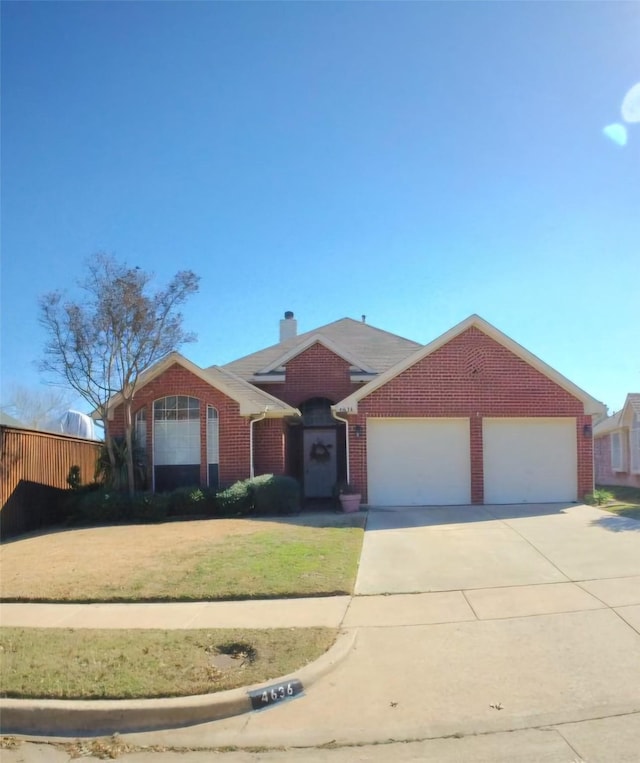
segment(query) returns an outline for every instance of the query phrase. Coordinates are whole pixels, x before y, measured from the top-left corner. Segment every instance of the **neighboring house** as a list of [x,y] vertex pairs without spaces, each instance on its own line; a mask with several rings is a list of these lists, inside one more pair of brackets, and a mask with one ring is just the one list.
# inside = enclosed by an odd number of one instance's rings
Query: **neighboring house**
[[[133,402],[137,441],[143,444],[151,485],[156,491],[186,484],[221,486],[261,473],[289,474],[300,480],[306,498],[329,497],[336,482],[348,481],[363,494],[363,501],[372,505],[436,505],[576,501],[593,489],[592,416],[603,416],[604,406],[480,317],[473,315],[425,346],[347,317],[298,336],[294,315],[288,312],[280,323],[280,342],[221,367],[201,368],[174,352],[143,373]],[[111,401],[109,415],[112,434],[123,433],[122,401],[118,397]]]
[[599,422],[594,428],[595,483],[599,485],[619,485],[640,487],[640,393],[629,393],[623,408],[617,413]]
[[0,411],[0,426],[24,428],[24,426],[20,421],[1,410]]

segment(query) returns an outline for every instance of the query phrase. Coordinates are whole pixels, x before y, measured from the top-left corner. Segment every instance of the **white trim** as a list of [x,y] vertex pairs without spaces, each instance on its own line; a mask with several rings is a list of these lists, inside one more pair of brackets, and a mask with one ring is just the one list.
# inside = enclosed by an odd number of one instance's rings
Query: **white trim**
[[[277,418],[292,415],[299,415],[297,409],[292,408],[274,396],[255,387],[248,382],[229,371],[216,366],[211,367],[205,371],[177,352],[171,352],[151,367],[140,374],[136,383],[136,389],[140,390],[172,366],[177,364],[239,404],[240,410],[240,415],[247,416],[266,412],[267,417]],[[107,415],[109,420],[113,419],[115,408],[122,403],[122,396],[119,392],[109,402]],[[229,385],[231,380],[242,387],[246,387],[249,394],[258,400],[249,400]],[[99,414],[94,411],[93,418],[100,418]]]
[[513,353],[578,399],[583,402],[585,414],[596,414],[606,412],[605,406],[544,362],[479,316],[474,314],[450,329],[439,337],[410,355],[380,375],[364,387],[349,396],[334,406],[335,411],[346,413],[357,413],[358,402],[385,384],[471,327],[475,327]]

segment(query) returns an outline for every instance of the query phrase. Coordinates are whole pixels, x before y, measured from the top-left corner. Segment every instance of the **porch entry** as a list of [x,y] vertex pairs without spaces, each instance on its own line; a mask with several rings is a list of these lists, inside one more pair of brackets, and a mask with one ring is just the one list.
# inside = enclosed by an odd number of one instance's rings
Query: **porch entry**
[[335,428],[319,429],[305,429],[303,435],[304,461],[304,492],[306,498],[327,498],[332,496],[333,488],[337,480],[337,459],[336,450],[337,440]]
[[299,406],[302,416],[302,427],[298,427],[298,438],[292,438],[291,444],[297,451],[299,457],[293,459],[292,464],[297,460],[298,467],[290,472],[301,480],[303,487],[303,494],[306,499],[323,499],[332,497],[334,488],[338,481],[344,479],[346,471],[345,433],[344,425],[331,416],[332,400],[316,397],[307,400]]

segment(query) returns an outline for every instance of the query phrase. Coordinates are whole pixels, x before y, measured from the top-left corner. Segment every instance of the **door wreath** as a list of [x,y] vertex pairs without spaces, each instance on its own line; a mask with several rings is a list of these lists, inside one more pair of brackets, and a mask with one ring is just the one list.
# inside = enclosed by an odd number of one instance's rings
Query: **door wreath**
[[329,461],[331,456],[329,448],[331,447],[324,444],[320,442],[317,442],[312,444],[310,452],[310,460],[315,461],[322,463]]

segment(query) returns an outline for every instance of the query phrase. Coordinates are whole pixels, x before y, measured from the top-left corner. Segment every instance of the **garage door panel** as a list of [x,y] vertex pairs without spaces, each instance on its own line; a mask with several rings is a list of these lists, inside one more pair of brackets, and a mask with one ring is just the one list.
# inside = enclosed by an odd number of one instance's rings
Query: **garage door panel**
[[367,424],[368,502],[373,505],[453,505],[470,503],[469,419],[369,419]]
[[577,497],[577,460],[575,419],[567,417],[559,418],[528,418],[484,419],[483,424],[484,503],[516,503],[574,501]]

